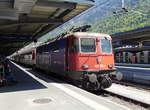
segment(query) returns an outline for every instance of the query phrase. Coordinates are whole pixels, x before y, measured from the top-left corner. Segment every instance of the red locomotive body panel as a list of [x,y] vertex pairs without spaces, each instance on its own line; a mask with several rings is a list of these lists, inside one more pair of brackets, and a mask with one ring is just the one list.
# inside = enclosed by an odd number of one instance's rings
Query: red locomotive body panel
[[[106,55],[108,56],[104,55],[106,56],[99,54],[91,55],[87,55],[81,54],[83,55],[79,55],[78,58],[79,59],[78,62],[77,70],[86,70],[95,71],[93,70],[97,71],[98,69],[98,71],[103,70],[107,70],[114,69],[114,64],[113,55]],[[89,68],[87,69],[83,69],[82,66],[84,65],[89,65]],[[110,67],[107,65],[112,64],[113,67]]]
[[[72,48],[71,46],[73,45],[72,40],[74,39],[78,39],[79,45],[78,50],[77,50],[74,52],[69,52],[68,58],[69,68],[70,70],[83,71],[93,71],[110,70],[115,69],[114,62],[114,58],[112,50],[111,41],[111,40],[110,36],[106,35],[97,34],[94,36],[86,35],[86,34],[84,35],[79,33],[79,35],[77,36],[70,36],[69,39],[69,43],[70,43],[68,48],[69,48],[68,50]],[[95,51],[87,52],[82,52],[81,39],[86,40],[87,38],[89,41],[84,41],[86,42],[84,43],[88,42],[87,43],[88,46],[88,43],[91,40],[95,41],[95,45],[93,45],[95,49]],[[102,50],[103,47],[104,49],[104,44],[103,46],[102,43],[102,39],[107,41],[110,43],[105,45],[107,47],[106,45],[109,45],[109,52],[105,52],[105,54]]]

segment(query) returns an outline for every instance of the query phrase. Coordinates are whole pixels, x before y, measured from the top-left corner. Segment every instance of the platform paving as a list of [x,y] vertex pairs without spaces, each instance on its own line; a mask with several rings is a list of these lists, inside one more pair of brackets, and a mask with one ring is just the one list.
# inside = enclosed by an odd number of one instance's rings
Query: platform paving
[[9,86],[1,87],[0,90],[0,106],[1,110],[128,110],[128,108],[117,104],[101,97],[93,94],[71,85],[63,82],[56,82],[50,79],[44,78],[41,76],[37,76],[37,74],[34,74],[30,68],[24,68],[14,63],[11,64],[12,71],[15,75],[18,81],[19,81],[17,84]]

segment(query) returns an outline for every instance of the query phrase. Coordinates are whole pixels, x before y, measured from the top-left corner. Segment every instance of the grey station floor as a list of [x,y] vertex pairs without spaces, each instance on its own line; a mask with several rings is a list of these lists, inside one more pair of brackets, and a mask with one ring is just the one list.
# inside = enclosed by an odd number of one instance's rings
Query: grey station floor
[[95,95],[86,91],[69,84],[62,82],[54,81],[49,78],[44,77],[40,75],[35,72],[33,72],[31,68],[25,68],[18,65],[12,62],[11,65],[12,71],[15,75],[18,81],[19,81],[16,85],[0,87],[0,109],[3,110],[127,110],[129,109],[125,107],[118,104],[114,102],[112,102],[100,96]]

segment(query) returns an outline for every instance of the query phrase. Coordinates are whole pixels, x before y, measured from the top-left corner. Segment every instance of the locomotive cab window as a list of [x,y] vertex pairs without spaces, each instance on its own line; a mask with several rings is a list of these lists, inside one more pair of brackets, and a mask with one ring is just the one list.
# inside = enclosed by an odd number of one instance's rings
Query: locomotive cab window
[[81,52],[88,53],[92,53],[96,52],[96,42],[94,38],[81,38],[80,40]]
[[55,43],[53,43],[52,46],[52,51],[55,52],[59,52],[59,46]]
[[110,40],[106,39],[101,39],[101,45],[102,53],[111,53],[111,45]]

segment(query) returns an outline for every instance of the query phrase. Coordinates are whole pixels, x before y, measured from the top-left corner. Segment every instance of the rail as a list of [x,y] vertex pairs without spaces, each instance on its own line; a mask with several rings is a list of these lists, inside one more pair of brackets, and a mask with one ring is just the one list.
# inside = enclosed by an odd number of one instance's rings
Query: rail
[[148,108],[146,107],[150,107],[150,92],[148,91],[146,91],[138,89],[134,89],[131,87],[127,87],[123,85],[113,84],[112,87],[109,88],[105,90],[105,92],[113,96],[114,96],[114,95],[119,97],[120,98],[124,98],[126,100],[130,101],[134,103],[139,104],[142,106]]

